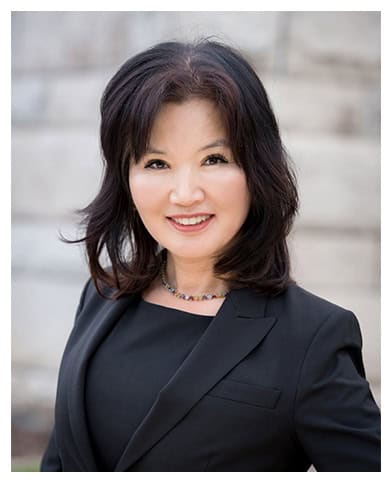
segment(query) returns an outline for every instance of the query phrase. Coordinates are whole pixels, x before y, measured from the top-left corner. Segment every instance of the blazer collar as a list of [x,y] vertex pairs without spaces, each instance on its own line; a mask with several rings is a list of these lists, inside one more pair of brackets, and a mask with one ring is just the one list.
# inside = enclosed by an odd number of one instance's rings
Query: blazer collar
[[273,326],[276,320],[274,317],[264,317],[266,302],[266,298],[257,295],[246,289],[237,289],[230,292],[216,315],[201,338],[170,380],[160,391],[152,407],[130,439],[114,471],[126,471],[183,418],[202,397],[255,347],[259,344]]
[[[116,466],[115,472],[126,471],[183,418],[208,391],[259,344],[272,328],[276,321],[276,317],[265,317],[267,298],[256,294],[248,289],[233,289],[228,295],[214,318],[193,349],[169,381],[158,394],[153,405],[130,439]],[[109,332],[135,297],[129,296],[115,301],[106,301],[99,305],[95,323],[89,325],[70,349],[70,361],[63,370],[67,381],[67,391],[57,400],[68,401],[66,409],[69,415],[70,427],[74,443],[67,448],[67,452],[72,454],[77,465],[84,471],[97,471],[97,467],[88,433],[84,401],[84,391],[87,365],[90,358],[96,348]],[[61,419],[64,410],[60,402],[56,411]]]
[[[85,382],[88,363],[93,353],[100,343],[107,335],[132,301],[132,296],[125,297],[116,301],[103,299],[95,292],[90,302],[86,304],[84,310],[76,321],[74,331],[71,335],[68,344],[71,348],[66,347],[67,357],[63,359],[62,367],[60,369],[63,383],[59,384],[55,414],[56,420],[61,422],[57,426],[58,439],[65,445],[71,439],[71,444],[63,449],[73,458],[75,465],[79,467],[81,471],[93,472],[98,471],[89,435],[85,407]],[[77,328],[84,325],[84,316],[95,321],[89,324],[85,330]],[[70,427],[65,424],[64,414],[68,414]],[[62,430],[65,434],[59,434]]]

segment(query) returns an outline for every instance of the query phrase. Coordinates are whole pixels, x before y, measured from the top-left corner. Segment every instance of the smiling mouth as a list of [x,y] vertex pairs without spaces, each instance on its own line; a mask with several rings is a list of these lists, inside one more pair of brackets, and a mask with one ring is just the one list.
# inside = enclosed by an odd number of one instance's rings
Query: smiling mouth
[[190,233],[204,231],[215,217],[215,215],[205,215],[199,216],[185,218],[177,217],[173,218],[168,216],[167,219],[171,226],[176,230],[180,232],[186,233]]
[[210,219],[211,217],[215,215],[202,215],[204,216],[186,217],[168,217],[176,223],[183,226],[194,226],[199,225]]

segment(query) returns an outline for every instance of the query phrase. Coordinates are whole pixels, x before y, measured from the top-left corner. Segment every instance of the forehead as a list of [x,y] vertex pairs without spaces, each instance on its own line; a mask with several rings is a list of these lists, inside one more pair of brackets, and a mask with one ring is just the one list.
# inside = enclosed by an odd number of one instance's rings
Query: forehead
[[191,99],[180,103],[168,102],[163,104],[159,110],[153,121],[150,137],[151,145],[156,138],[169,140],[177,137],[184,140],[198,137],[205,138],[205,146],[209,143],[214,142],[218,139],[225,139],[226,135],[222,116],[218,108],[212,101],[205,99]]

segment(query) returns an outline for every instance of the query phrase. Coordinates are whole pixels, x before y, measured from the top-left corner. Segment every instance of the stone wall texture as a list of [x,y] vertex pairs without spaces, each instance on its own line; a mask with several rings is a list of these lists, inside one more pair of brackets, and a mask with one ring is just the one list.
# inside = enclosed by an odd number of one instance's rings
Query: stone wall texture
[[367,375],[376,398],[380,404],[380,14],[375,12],[13,12],[12,18],[12,396],[14,425],[32,430],[48,429],[51,425],[58,367],[63,348],[71,328],[81,288],[88,275],[81,247],[61,243],[58,238],[59,231],[67,235],[76,234],[74,210],[84,206],[93,199],[101,180],[102,168],[99,149],[99,101],[105,84],[126,58],[158,42],[168,40],[192,40],[209,34],[240,49],[255,67],[265,85],[281,127],[283,141],[297,169],[302,208],[290,238],[294,276],[305,288],[354,311],[359,319],[363,335],[363,350]]

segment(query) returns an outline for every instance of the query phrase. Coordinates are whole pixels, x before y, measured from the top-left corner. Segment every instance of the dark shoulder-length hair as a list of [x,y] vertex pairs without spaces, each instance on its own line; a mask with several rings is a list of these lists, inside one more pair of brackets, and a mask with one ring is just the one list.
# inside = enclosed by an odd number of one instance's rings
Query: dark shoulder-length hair
[[[234,159],[245,172],[251,197],[249,213],[238,233],[221,251],[214,261],[214,272],[216,277],[226,280],[232,288],[248,287],[265,294],[276,294],[282,291],[291,283],[289,254],[286,240],[298,208],[298,197],[295,175],[281,141],[278,125],[262,83],[250,65],[237,50],[220,42],[206,38],[193,43],[173,42],[160,43],[127,60],[108,83],[101,100],[101,147],[104,164],[103,182],[96,197],[85,209],[79,211],[85,231],[84,237],[72,242],[85,242],[91,276],[99,292],[106,286],[114,288],[111,297],[117,298],[124,294],[141,292],[150,285],[159,272],[165,253],[146,229],[134,206],[129,186],[129,162],[137,163],[146,152],[154,118],[164,102],[180,103],[191,98],[203,98],[213,101],[221,113]],[[105,269],[102,262],[102,255],[106,252],[111,268]]]

